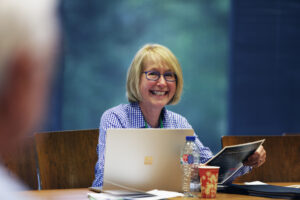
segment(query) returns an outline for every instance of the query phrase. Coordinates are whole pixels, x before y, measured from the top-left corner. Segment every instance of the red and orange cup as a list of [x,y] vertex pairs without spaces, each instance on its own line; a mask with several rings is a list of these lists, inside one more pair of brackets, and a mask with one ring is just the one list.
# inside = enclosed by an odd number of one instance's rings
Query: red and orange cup
[[217,189],[218,177],[219,171],[219,167],[217,166],[199,166],[199,172],[201,187],[201,198],[216,198]]

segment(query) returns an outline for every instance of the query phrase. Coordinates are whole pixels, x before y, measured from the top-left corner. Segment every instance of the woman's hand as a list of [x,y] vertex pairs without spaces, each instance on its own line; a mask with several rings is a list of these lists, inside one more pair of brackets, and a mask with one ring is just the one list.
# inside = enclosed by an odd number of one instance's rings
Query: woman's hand
[[248,157],[248,159],[242,164],[253,167],[255,168],[260,166],[265,162],[266,158],[266,152],[263,146],[261,145],[252,155]]

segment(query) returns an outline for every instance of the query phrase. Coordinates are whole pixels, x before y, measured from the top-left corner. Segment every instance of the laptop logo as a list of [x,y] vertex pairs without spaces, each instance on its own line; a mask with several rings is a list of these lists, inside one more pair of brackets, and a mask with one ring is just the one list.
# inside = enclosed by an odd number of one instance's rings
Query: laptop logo
[[145,156],[144,159],[144,164],[147,165],[152,165],[153,161],[153,157],[151,156]]

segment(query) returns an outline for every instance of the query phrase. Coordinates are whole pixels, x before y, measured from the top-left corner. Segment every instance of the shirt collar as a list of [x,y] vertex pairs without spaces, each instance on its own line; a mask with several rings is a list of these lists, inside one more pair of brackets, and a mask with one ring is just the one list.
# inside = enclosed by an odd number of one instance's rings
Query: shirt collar
[[[131,121],[131,127],[136,128],[145,128],[145,120],[140,107],[138,103],[136,102],[132,103],[130,103],[130,109],[131,109],[129,113]],[[162,110],[161,115],[162,117],[163,127],[167,127],[167,118],[168,120],[167,111],[165,107]]]

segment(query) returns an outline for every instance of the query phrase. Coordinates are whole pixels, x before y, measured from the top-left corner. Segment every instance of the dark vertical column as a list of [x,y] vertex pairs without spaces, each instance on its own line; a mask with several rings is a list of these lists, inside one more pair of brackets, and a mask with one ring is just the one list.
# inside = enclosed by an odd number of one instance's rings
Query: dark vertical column
[[229,102],[229,127],[228,134],[238,135],[249,134],[280,134],[283,132],[300,132],[300,1],[294,0],[232,0],[231,29],[231,40],[230,77]]

